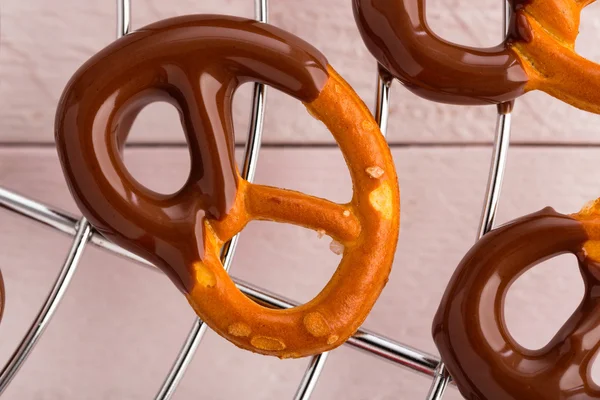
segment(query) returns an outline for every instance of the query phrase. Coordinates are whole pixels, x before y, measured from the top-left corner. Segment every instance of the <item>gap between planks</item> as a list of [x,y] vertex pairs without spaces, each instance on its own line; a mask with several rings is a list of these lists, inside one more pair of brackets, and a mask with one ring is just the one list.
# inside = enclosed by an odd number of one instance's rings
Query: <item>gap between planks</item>
[[[487,148],[492,146],[491,142],[417,142],[413,143],[389,143],[389,148]],[[600,148],[600,143],[593,143],[573,142],[569,143],[551,142],[517,142],[510,145],[514,148]],[[274,143],[262,143],[261,147],[266,149],[270,148],[274,149],[283,148],[296,148],[300,149],[309,148],[337,148],[337,143],[329,143],[307,142],[303,143],[293,142],[278,142]],[[0,142],[0,149],[6,148],[7,149],[45,149],[54,148],[55,144],[51,142]],[[188,144],[181,142],[139,142],[125,145],[128,148],[151,149],[156,148],[186,148]],[[236,143],[236,148],[242,149],[246,146],[242,143]]]

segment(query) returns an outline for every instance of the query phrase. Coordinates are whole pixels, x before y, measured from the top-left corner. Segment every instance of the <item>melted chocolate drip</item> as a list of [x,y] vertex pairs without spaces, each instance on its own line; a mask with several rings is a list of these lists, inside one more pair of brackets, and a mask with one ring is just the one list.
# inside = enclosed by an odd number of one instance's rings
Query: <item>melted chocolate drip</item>
[[[275,27],[250,20],[226,16],[198,15],[174,18],[151,24],[116,41],[91,58],[76,72],[63,93],[56,116],[56,140],[61,163],[71,191],[81,211],[99,231],[111,240],[161,267],[182,291],[191,288],[189,267],[202,258],[204,218],[222,219],[230,211],[236,196],[238,177],[234,155],[234,139],[231,109],[234,92],[242,84],[249,81],[266,83],[304,102],[310,102],[316,98],[328,78],[325,57],[312,46],[298,38]],[[127,171],[122,160],[122,148],[134,120],[143,107],[154,101],[166,101],[178,109],[191,156],[191,169],[188,180],[181,190],[171,195],[158,194],[142,186]]]
[[[600,399],[600,388],[591,381],[591,364],[600,345],[600,286],[599,265],[586,258],[582,249],[588,237],[581,223],[567,216],[559,214],[549,207],[540,212],[518,219],[487,234],[472,248],[458,266],[444,295],[433,323],[433,337],[444,362],[464,397],[471,400],[573,400]],[[534,352],[523,348],[509,335],[504,318],[504,299],[511,284],[522,274],[541,261],[565,252],[571,252],[577,256],[585,285],[584,300],[547,346]]]
[[[516,56],[509,48],[510,41],[531,41],[531,29],[525,19],[518,13],[513,14],[507,39],[504,43],[492,48],[476,48],[458,45],[444,40],[433,33],[426,23],[425,0],[353,0],[353,8],[356,21],[362,37],[371,54],[394,76],[402,82],[408,89],[421,97],[438,102],[466,105],[495,104],[510,101],[523,94],[528,78]],[[519,11],[527,1],[514,0],[512,10]]]

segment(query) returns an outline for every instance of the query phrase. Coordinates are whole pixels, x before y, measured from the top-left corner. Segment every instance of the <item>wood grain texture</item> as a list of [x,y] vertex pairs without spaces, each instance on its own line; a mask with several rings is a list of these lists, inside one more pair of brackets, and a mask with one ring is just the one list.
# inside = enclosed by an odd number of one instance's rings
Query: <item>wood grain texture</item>
[[[115,34],[115,2],[65,0],[60,2],[3,0],[0,11],[0,142],[51,142],[55,107],[63,87],[78,66],[113,39]],[[271,1],[269,21],[307,40],[323,51],[333,65],[351,84],[368,105],[372,106],[375,84],[374,61],[363,44],[354,23],[349,0],[308,0],[304,1]],[[415,97],[396,83],[393,88],[389,138],[392,143],[489,142],[493,139],[495,107],[460,107],[430,103]],[[542,93],[531,93],[518,103],[515,113],[514,138],[516,142],[600,143],[597,128],[600,117],[576,110]],[[480,0],[476,7],[465,7],[456,0],[429,0],[428,17],[434,31],[446,39],[473,46],[493,46],[499,41],[501,29],[501,9],[499,1]],[[267,110],[265,141],[275,143],[331,143],[331,137],[317,122],[309,118],[301,104],[271,89]],[[251,0],[161,2],[154,0],[134,1],[133,14],[134,28],[163,18],[190,13],[222,13],[252,17],[253,5]],[[140,119],[131,140],[142,142],[181,142],[183,138],[175,112],[167,105],[157,105]],[[583,55],[600,62],[600,49],[596,46],[600,21],[600,4],[595,4],[583,13],[582,35],[577,45]],[[251,87],[245,86],[236,98],[235,117],[238,140],[243,141],[247,127]]]
[[[157,389],[191,325],[193,314],[185,300],[163,276],[90,246],[54,320],[30,358],[5,395],[10,399],[148,399]],[[436,149],[403,148],[393,150],[402,190],[402,213],[401,236],[391,280],[366,323],[367,328],[435,354],[430,334],[430,322],[451,272],[474,241],[486,178],[490,148],[456,148]],[[244,230],[232,270],[234,275],[301,302],[315,295],[331,275],[340,258],[328,251],[328,240],[317,238],[316,233],[292,226],[256,222]],[[2,210],[0,265],[5,276],[8,294],[5,318],[0,325],[0,360],[6,360],[32,320],[51,286],[71,239]],[[600,175],[594,168],[600,155],[600,149],[516,149],[510,152],[504,195],[500,206],[499,223],[551,204],[564,213],[573,211],[600,194],[597,183]],[[255,400],[291,398],[308,360],[280,360],[244,353],[210,332],[203,343],[175,399],[206,398],[222,400],[242,397]],[[572,261],[560,258],[546,264],[519,280],[509,296],[509,326],[522,344],[538,348],[569,315],[581,294],[580,282]],[[430,381],[345,347],[332,354],[313,399],[423,399]],[[296,189],[342,202],[351,196],[349,177],[338,149],[263,149],[258,169],[257,182]],[[53,149],[0,149],[0,185],[34,198],[75,212]],[[126,162],[135,177],[158,190],[171,191],[182,181],[189,163],[184,149],[127,149]],[[446,399],[458,400],[457,391],[450,390]]]

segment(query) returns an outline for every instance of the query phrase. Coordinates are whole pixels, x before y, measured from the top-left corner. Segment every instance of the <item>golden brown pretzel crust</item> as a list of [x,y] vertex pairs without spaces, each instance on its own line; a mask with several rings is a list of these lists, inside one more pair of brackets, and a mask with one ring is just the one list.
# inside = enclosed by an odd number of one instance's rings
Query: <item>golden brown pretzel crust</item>
[[[350,87],[332,68],[328,67],[330,77],[318,98],[306,106],[311,114],[325,123],[340,146],[349,168],[354,188],[353,200],[344,206],[292,191],[248,183],[241,179],[235,206],[223,221],[206,220],[204,262],[194,265],[194,286],[186,297],[201,319],[221,335],[240,347],[254,352],[286,358],[307,356],[330,350],[340,345],[358,329],[370,311],[387,281],[395,252],[399,223],[399,192],[394,165],[389,149],[370,112]],[[325,232],[344,246],[344,255],[337,270],[325,288],[309,303],[287,310],[277,310],[266,308],[254,302],[241,293],[224,270],[218,256],[222,245],[253,219],[268,220],[290,223]],[[380,167],[384,175],[366,172],[371,167]]]
[[536,90],[541,90],[578,108],[595,113],[600,113],[600,65],[584,58],[576,53],[574,47],[579,30],[581,10],[596,0],[533,0],[519,11],[517,18],[521,26],[528,26],[531,37],[528,42],[515,42],[512,47],[519,58],[529,78],[525,91]]
[[578,213],[570,215],[571,217],[581,222],[583,227],[589,239],[584,244],[583,249],[585,250],[586,256],[596,262],[600,262],[600,198],[586,204]]

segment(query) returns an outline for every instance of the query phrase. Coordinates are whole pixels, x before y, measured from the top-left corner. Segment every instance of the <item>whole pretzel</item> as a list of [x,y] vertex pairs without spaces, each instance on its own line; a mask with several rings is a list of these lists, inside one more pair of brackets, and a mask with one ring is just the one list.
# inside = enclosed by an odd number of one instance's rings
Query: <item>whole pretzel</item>
[[530,90],[540,90],[581,109],[600,114],[600,66],[576,54],[574,48],[579,27],[581,10],[595,0],[511,0],[512,14],[509,32],[505,41],[498,46],[490,48],[473,48],[448,42],[434,34],[428,26],[425,17],[425,0],[352,0],[355,18],[362,37],[367,47],[380,64],[418,96],[444,103],[480,105],[508,102]]
[[[461,262],[450,281],[433,322],[433,337],[445,364],[463,396],[470,400],[575,400],[600,399],[600,389],[591,378],[591,367],[600,346],[600,199],[572,215],[562,215],[549,208],[521,218],[492,231],[477,242]],[[510,286],[520,275],[544,260],[567,251],[577,256],[585,287],[584,298],[579,306],[548,345],[539,350],[528,350],[517,344],[507,329],[504,314],[504,302]]]
[[[184,293],[199,317],[219,334],[243,349],[284,358],[312,355],[339,346],[360,327],[387,281],[394,255],[399,227],[399,193],[393,160],[386,143],[367,107],[317,50],[300,39],[273,26],[234,17],[206,15],[196,15],[165,20],[140,29],[105,48],[77,71],[61,97],[56,119],[56,139],[63,170],[72,193],[81,211],[104,236],[161,267]],[[331,131],[345,157],[355,190],[350,204],[339,204],[297,192],[250,183],[240,178],[235,161],[231,108],[234,92],[240,84],[250,81],[266,83],[302,101],[311,114],[322,121]],[[222,246],[252,220],[268,220],[298,225],[329,234],[344,251],[339,267],[325,288],[311,301],[293,309],[275,310],[258,305],[239,291],[222,266],[219,256]],[[153,192],[136,181],[123,166],[122,148],[134,118],[144,106],[158,99],[172,103],[179,111],[191,155],[190,177],[181,189],[170,196]]]

